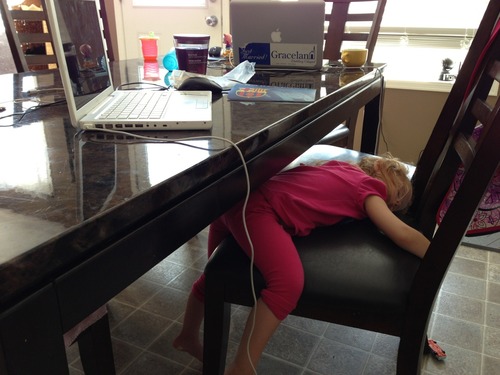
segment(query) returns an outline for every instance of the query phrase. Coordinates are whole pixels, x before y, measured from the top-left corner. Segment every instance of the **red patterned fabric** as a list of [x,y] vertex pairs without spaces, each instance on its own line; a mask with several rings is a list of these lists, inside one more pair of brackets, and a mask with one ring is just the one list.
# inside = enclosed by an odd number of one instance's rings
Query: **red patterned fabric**
[[[495,175],[490,184],[472,220],[466,233],[467,236],[487,234],[500,231],[500,168],[497,168]],[[438,224],[440,224],[463,179],[464,168],[460,167],[448,192],[438,211],[437,220]],[[492,32],[489,40],[478,59],[467,88],[464,99],[468,96],[476,80],[476,76],[480,68],[483,58],[488,51],[491,45],[500,33],[500,19]],[[473,131],[473,138],[478,139],[482,128],[481,124]]]
[[[471,236],[476,235],[487,234],[500,231],[500,167],[496,172],[494,177],[490,183],[468,228],[466,235]],[[450,188],[438,212],[437,222],[440,224],[449,206],[454,198],[459,187],[463,179],[464,168],[460,167]],[[473,131],[473,138],[477,140],[483,127],[479,126]]]

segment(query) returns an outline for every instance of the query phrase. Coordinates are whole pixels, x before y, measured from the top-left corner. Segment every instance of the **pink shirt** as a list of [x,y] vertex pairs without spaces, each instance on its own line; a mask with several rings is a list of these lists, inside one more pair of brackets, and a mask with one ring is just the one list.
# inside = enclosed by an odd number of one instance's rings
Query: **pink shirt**
[[358,167],[345,162],[331,161],[319,166],[309,166],[303,165],[281,173],[273,177],[259,188],[279,217],[288,231],[293,235],[304,236],[310,233],[315,227],[335,224],[346,218],[362,219],[367,216],[364,206],[365,199],[371,195],[376,195],[385,200],[386,196],[386,185],[381,181],[369,176]]

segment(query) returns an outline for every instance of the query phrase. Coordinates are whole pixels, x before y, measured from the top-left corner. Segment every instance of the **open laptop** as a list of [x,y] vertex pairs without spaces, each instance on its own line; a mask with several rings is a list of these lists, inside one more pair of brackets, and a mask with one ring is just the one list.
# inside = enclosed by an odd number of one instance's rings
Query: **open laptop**
[[[107,58],[97,0],[46,0],[45,3],[57,61],[73,126],[80,129],[157,130],[193,130],[210,129],[212,125],[211,91],[201,91],[114,90]],[[120,106],[116,105],[120,101]]]
[[233,53],[235,65],[246,60],[256,63],[256,68],[319,70],[322,66],[325,16],[325,5],[324,0],[230,0],[230,24],[233,41]]

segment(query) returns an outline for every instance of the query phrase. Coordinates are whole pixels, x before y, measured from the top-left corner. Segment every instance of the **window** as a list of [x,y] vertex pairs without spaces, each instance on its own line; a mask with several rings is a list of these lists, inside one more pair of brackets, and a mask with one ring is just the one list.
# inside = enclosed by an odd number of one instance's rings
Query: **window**
[[[373,62],[388,62],[386,73],[388,78],[408,80],[408,72],[411,72],[412,80],[434,81],[438,80],[442,69],[442,59],[449,58],[455,63],[452,73],[456,74],[472,40],[486,8],[488,0],[387,0],[380,31],[373,57]],[[365,8],[376,6],[371,2],[363,2],[350,5],[353,12],[362,13]]]
[[389,62],[387,74],[389,78],[406,80],[410,71],[413,76],[412,80],[438,81],[442,70],[442,62],[445,58],[449,58],[455,63],[451,73],[457,74],[461,63],[464,59],[471,41],[480,22],[487,4],[487,0],[422,0],[418,1],[402,0],[388,0],[386,7],[376,48],[374,52],[374,61],[385,61]]

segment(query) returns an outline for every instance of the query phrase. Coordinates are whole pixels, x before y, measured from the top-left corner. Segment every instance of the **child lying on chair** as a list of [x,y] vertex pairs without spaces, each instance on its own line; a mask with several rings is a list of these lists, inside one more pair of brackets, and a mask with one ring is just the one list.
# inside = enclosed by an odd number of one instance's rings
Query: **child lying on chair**
[[[281,321],[294,309],[303,289],[304,281],[302,265],[291,236],[306,236],[316,227],[333,225],[347,218],[362,219],[368,217],[377,227],[402,248],[420,257],[424,256],[429,244],[428,238],[402,221],[392,212],[404,210],[411,203],[412,189],[405,165],[390,157],[368,157],[355,164],[332,160],[316,166],[302,165],[282,172],[273,177],[253,192],[245,206],[244,202],[238,204],[211,224],[209,233],[208,246],[209,257],[226,236],[232,235],[241,247],[250,256],[253,252],[255,265],[263,275],[267,285],[251,312],[235,359],[225,371],[225,375],[238,375],[253,374],[264,348]],[[182,331],[173,343],[174,347],[187,352],[202,361],[203,350],[199,335],[204,312],[204,274],[194,284],[188,300]]]

